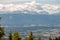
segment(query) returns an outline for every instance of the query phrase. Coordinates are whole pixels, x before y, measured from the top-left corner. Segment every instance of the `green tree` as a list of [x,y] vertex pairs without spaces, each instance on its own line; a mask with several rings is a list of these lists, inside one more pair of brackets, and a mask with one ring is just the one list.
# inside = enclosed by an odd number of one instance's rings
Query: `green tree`
[[29,40],[34,40],[33,33],[31,31],[29,35]]
[[[1,23],[0,25],[0,40],[2,40],[2,38],[4,35],[4,27],[1,27]],[[2,18],[3,17],[0,17],[0,22]]]
[[18,40],[21,40],[21,37],[19,37]]
[[24,40],[27,40],[27,38],[26,36]]
[[60,36],[59,35],[58,40],[60,40]]
[[38,36],[38,40],[41,40],[41,38],[39,34]]
[[52,40],[51,36],[50,38],[49,36],[49,40]]
[[12,33],[10,31],[9,36],[9,40],[12,40]]
[[56,40],[58,40],[57,36],[55,39]]
[[2,38],[4,35],[4,27],[0,27],[0,40],[2,40]]
[[14,32],[12,38],[12,40],[21,40],[20,36],[19,38],[19,33],[18,32]]
[[24,40],[29,40],[29,37],[25,37]]

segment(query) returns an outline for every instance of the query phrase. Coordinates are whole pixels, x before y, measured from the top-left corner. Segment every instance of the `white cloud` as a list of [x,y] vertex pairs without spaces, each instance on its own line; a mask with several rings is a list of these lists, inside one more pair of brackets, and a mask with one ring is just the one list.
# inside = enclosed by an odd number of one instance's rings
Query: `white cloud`
[[[12,12],[17,11],[21,11],[25,13],[28,13],[26,12],[28,11],[33,12],[31,11],[36,12],[39,14],[43,12],[48,12],[50,14],[56,13],[60,12],[60,5],[54,5],[46,4],[42,5],[38,3],[37,3],[34,1],[30,3],[19,4],[21,5],[13,4],[9,4],[3,5],[5,4],[0,4],[0,11],[5,11],[9,12],[7,11]],[[26,11],[24,10],[28,10]]]
[[[22,0],[0,0],[0,2],[7,2],[18,1],[24,1]],[[55,0],[33,0],[36,1],[40,1],[38,2],[43,1],[57,1]],[[26,1],[33,1],[31,0],[23,0]],[[59,1],[60,1],[60,0],[56,0]]]
[[52,13],[56,13],[60,12],[60,6],[58,5],[52,5],[46,4],[42,6],[44,10],[50,13],[51,14]]
[[22,2],[26,1],[24,2],[31,1],[33,0],[23,0],[25,1],[21,0],[0,0],[0,2],[18,2],[18,1]]

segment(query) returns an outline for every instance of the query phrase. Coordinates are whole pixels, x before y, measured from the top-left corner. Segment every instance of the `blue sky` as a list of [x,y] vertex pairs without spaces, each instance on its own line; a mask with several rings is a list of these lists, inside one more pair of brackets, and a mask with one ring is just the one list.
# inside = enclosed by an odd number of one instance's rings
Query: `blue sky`
[[55,4],[59,5],[60,4],[60,0],[0,0],[0,4],[3,4],[1,3],[6,4],[11,3],[18,4],[22,3],[35,1],[42,4]]

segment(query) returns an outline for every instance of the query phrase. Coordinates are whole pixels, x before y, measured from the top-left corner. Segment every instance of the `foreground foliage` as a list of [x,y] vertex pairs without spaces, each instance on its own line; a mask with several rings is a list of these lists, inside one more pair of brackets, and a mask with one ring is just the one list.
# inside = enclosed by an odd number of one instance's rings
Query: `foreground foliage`
[[[7,40],[41,40],[43,39],[41,37],[38,33],[37,36],[38,34],[37,38],[38,39],[35,39],[32,31],[26,36],[25,37],[24,39],[23,39],[17,31],[13,32],[10,32],[8,37],[7,38]],[[4,27],[0,27],[0,40],[5,40],[6,40],[6,39],[4,39],[4,33],[5,35],[4,31]],[[48,40],[60,40],[60,36],[58,37],[57,37],[54,39],[50,37],[49,38]]]

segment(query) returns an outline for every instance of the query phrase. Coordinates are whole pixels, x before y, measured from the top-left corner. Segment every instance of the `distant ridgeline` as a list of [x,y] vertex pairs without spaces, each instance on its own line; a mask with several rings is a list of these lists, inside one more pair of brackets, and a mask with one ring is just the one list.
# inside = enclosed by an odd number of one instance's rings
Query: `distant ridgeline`
[[[21,13],[20,15],[20,11],[18,14],[0,14],[0,15],[2,18],[0,21],[2,22],[0,22],[2,25],[11,26],[18,25],[16,26],[20,25],[19,26],[21,25],[30,24],[46,24],[47,25],[48,24],[55,25],[59,24],[58,25],[60,24],[60,15],[49,15],[41,14],[33,15],[29,14],[25,14]],[[18,12],[14,12],[12,13],[16,13]]]

